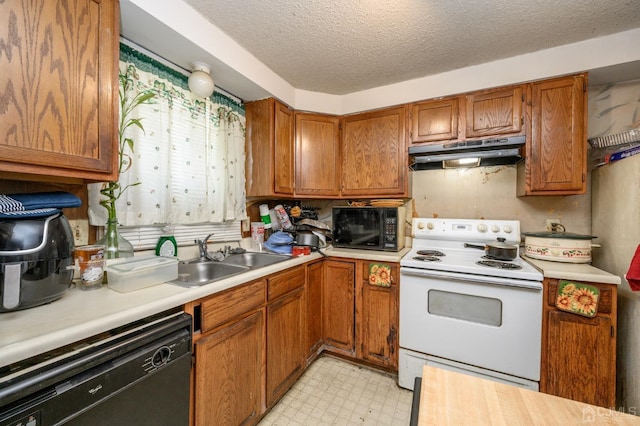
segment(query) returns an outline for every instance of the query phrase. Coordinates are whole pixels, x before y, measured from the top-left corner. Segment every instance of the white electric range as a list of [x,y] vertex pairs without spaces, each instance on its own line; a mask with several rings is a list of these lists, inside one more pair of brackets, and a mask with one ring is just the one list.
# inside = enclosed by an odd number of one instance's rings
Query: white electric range
[[483,246],[500,238],[507,244],[518,246],[520,242],[520,223],[515,220],[485,220],[414,218],[412,224],[413,248],[401,259],[400,304],[400,322],[399,385],[412,390],[416,376],[420,378],[423,364],[432,365],[537,390],[540,373],[541,325],[542,317],[542,274],[534,267],[518,256],[508,261],[488,258],[484,249],[465,247],[465,242]]

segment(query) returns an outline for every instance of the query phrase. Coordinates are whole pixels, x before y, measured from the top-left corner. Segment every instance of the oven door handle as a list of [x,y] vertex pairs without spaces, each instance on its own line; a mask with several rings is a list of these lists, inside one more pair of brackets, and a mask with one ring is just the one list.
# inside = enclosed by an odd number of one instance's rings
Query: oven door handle
[[484,284],[506,286],[542,291],[543,287],[541,282],[504,278],[500,278],[477,275],[454,273],[443,271],[437,271],[405,267],[401,267],[400,272],[401,276],[403,275],[424,278],[434,278],[458,281],[472,283],[480,283]]

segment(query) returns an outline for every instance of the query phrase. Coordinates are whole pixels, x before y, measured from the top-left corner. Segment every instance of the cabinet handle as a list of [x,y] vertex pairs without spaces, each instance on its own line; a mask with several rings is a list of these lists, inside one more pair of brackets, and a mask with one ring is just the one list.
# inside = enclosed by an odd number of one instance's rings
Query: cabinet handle
[[612,339],[614,336],[615,338],[615,334],[614,327],[612,326],[610,326],[610,331]]

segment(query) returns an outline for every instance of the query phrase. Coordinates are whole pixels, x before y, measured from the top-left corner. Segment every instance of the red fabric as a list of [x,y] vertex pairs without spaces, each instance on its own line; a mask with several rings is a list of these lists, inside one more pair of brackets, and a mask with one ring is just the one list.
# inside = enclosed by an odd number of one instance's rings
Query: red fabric
[[625,277],[629,283],[631,290],[636,291],[640,291],[640,246],[639,244],[633,257],[628,271]]

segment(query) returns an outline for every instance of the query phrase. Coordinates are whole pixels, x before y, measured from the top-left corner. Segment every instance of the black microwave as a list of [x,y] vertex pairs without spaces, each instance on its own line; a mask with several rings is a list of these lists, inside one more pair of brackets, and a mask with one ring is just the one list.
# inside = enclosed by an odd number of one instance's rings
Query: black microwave
[[404,247],[405,239],[404,225],[405,217],[405,207],[360,207],[350,206],[348,207],[333,207],[332,215],[333,229],[333,246],[341,248],[363,249],[387,251],[399,251]]

